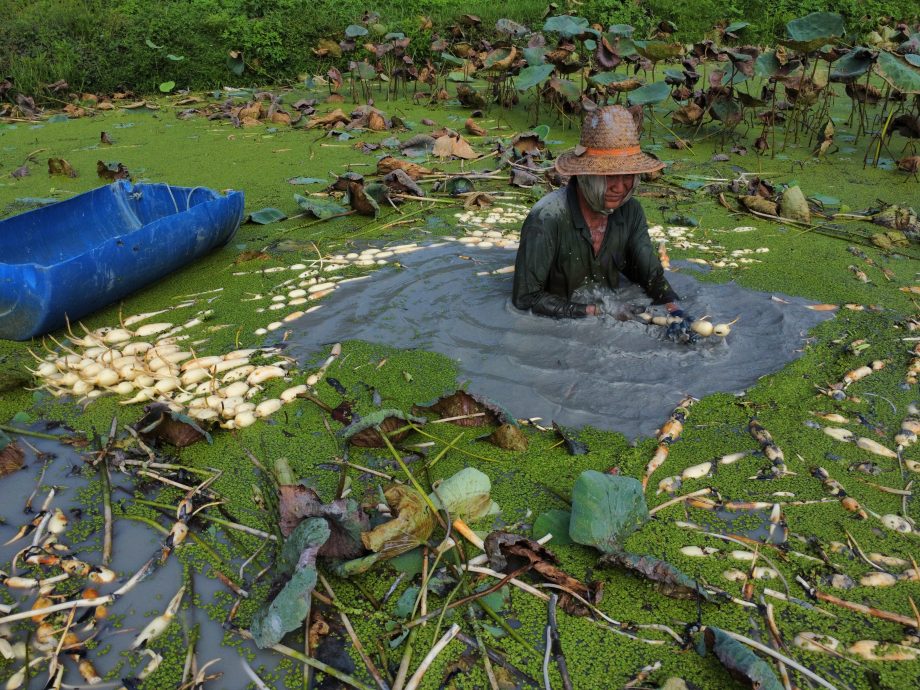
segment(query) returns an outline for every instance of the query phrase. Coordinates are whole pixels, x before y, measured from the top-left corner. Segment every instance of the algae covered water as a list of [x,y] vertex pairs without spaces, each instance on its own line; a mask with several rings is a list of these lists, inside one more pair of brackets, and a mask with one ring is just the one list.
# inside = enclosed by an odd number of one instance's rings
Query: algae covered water
[[[579,320],[555,320],[519,311],[510,302],[514,250],[434,245],[401,257],[402,269],[389,268],[341,286],[322,307],[291,324],[290,353],[304,360],[330,342],[355,339],[398,347],[428,349],[452,357],[471,391],[493,398],[516,416],[619,431],[631,437],[651,434],[685,394],[698,397],[717,392],[740,393],[764,375],[778,370],[800,354],[809,329],[830,317],[827,313],[808,310],[806,300],[747,290],[734,283],[714,284],[697,281],[686,268],[668,274],[685,310],[697,317],[708,315],[717,323],[741,317],[727,339],[709,338],[690,346],[667,341],[661,328],[609,316]],[[628,286],[604,298],[612,311],[633,304],[647,305],[650,301],[637,286]]]

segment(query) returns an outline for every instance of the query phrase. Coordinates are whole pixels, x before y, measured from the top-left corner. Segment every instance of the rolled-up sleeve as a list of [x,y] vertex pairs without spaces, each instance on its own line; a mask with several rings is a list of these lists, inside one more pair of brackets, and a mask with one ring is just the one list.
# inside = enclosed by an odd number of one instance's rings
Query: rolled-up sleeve
[[647,223],[643,209],[639,203],[634,202],[634,216],[630,220],[630,232],[627,247],[627,261],[623,272],[630,281],[641,286],[648,296],[652,298],[654,305],[677,301],[679,298],[664,276],[663,267],[649,236]]
[[560,318],[582,318],[587,316],[587,305],[570,301],[562,296],[550,293],[546,289],[550,273],[558,248],[558,236],[557,229],[551,220],[545,219],[539,211],[533,209],[528,216],[522,228],[520,245],[516,256],[512,298],[514,306],[523,310],[530,310],[535,314]]

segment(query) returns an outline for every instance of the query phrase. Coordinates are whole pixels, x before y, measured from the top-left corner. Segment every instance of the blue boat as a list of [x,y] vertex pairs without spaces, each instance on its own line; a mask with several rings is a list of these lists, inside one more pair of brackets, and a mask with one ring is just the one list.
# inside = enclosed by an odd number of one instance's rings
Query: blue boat
[[225,195],[204,187],[181,187],[164,184],[135,184],[122,180],[60,202],[0,221],[0,339],[23,340],[64,327],[67,318],[74,321],[122,298],[230,241],[243,219],[244,193],[232,190]]

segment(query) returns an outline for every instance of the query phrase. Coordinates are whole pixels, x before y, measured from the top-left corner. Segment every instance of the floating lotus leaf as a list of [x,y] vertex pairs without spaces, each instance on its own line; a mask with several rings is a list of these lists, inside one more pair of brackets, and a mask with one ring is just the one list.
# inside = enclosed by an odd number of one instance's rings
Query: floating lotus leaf
[[829,80],[833,82],[841,82],[851,80],[866,74],[871,67],[875,59],[874,51],[861,47],[856,47],[835,62],[832,70],[830,71]]
[[[501,448],[507,450],[522,452],[528,450],[528,441],[522,430],[518,426],[510,424],[504,424],[499,427],[487,437],[488,441]],[[514,186],[533,186],[527,185],[518,184]]]
[[567,15],[560,15],[547,18],[542,29],[544,31],[557,33],[566,38],[577,36],[585,32],[589,27],[589,22],[586,18]]
[[515,77],[515,88],[519,91],[525,91],[541,84],[547,80],[555,69],[553,64],[534,64],[521,70],[519,74]]
[[786,24],[787,40],[783,43],[801,52],[811,52],[844,35],[845,31],[842,15],[831,12],[815,12],[805,16],[790,21]]
[[326,219],[346,213],[348,210],[332,200],[314,197],[307,197],[298,194],[294,194],[294,198],[299,207],[303,210],[319,219]]
[[286,214],[279,209],[271,207],[267,207],[254,212],[250,214],[249,219],[251,222],[259,224],[268,224],[283,220],[287,218]]
[[629,105],[645,105],[656,104],[664,101],[670,95],[671,89],[667,83],[663,82],[655,82],[641,87],[630,92],[628,98]]
[[879,55],[875,67],[878,74],[894,88],[905,94],[920,95],[920,67],[910,64],[902,57],[883,50]]
[[384,496],[395,517],[388,521],[361,535],[364,545],[370,550],[380,554],[385,559],[401,554],[425,543],[435,528],[436,520],[423,497],[413,488],[403,485],[394,485],[386,490]]
[[316,518],[304,522],[286,542],[282,551],[289,557],[281,559],[284,563],[290,566],[293,560],[294,573],[271,603],[257,612],[253,619],[251,630],[254,640],[259,648],[270,647],[279,643],[285,634],[302,626],[304,620],[309,616],[311,605],[311,596],[317,581],[316,559],[320,548],[329,537],[329,529],[325,520]]
[[428,497],[436,507],[446,509],[452,519],[458,517],[466,521],[476,521],[488,515],[500,513],[500,507],[490,498],[491,484],[489,477],[476,468],[467,467],[448,478],[433,485],[434,490]]
[[572,494],[572,515],[569,530],[570,537],[577,543],[594,547],[605,553],[618,552],[625,538],[648,521],[649,514],[641,483],[632,477],[607,474],[588,469],[577,478]]
[[569,511],[555,509],[546,512],[537,517],[534,522],[532,529],[532,535],[534,539],[538,540],[542,538],[547,534],[552,534],[551,544],[555,546],[567,545],[573,543],[569,533],[569,527],[571,516]]
[[755,654],[743,644],[737,641],[718,628],[708,626],[697,641],[697,650],[702,656],[706,650],[713,651],[718,659],[735,679],[759,690],[782,690],[783,686],[776,677],[770,665]]
[[700,598],[706,600],[710,598],[708,592],[694,579],[688,576],[674,566],[667,562],[654,557],[638,555],[623,552],[605,554],[598,562],[599,565],[621,568],[637,573],[655,583],[658,590],[667,596],[680,599],[693,599]]

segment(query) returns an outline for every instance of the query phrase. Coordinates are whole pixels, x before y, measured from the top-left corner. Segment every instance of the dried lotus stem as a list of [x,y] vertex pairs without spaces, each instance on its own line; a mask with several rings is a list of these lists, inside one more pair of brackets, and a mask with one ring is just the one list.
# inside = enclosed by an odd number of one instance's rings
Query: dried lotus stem
[[759,422],[756,418],[752,418],[749,423],[748,430],[751,435],[761,446],[763,454],[770,460],[772,467],[768,470],[763,470],[759,476],[764,478],[775,479],[792,474],[786,467],[783,451],[775,444],[771,435]]
[[643,489],[647,488],[648,482],[652,475],[664,462],[668,457],[670,445],[679,440],[689,409],[697,400],[691,396],[686,396],[674,410],[669,418],[657,433],[658,446],[655,453],[647,466],[642,482]]

